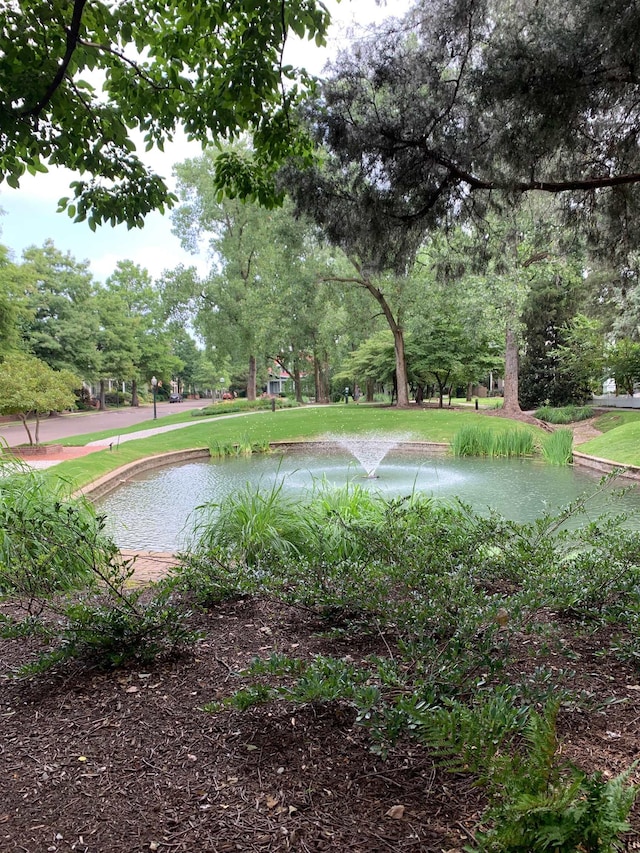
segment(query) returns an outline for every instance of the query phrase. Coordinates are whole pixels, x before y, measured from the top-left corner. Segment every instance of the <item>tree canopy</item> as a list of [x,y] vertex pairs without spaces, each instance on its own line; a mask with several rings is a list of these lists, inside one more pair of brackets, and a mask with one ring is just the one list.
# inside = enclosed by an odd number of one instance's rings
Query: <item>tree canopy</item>
[[309,77],[281,61],[288,32],[322,43],[330,16],[318,0],[247,0],[128,0],[116,3],[103,0],[28,0],[1,4],[0,23],[0,177],[16,188],[24,172],[46,172],[47,165],[65,166],[82,174],[72,185],[74,199],[61,199],[61,207],[78,221],[87,219],[91,228],[105,221],[141,225],[144,214],[174,201],[163,179],[146,166],[134,147],[138,133],[147,149],[163,146],[181,126],[190,138],[205,143],[235,136],[246,130],[253,134],[257,167],[239,157],[220,160],[218,177],[232,192],[257,195],[265,203],[274,202],[273,191],[264,174],[285,154],[301,150],[301,138],[290,126],[290,106],[300,93],[295,81],[308,85]]

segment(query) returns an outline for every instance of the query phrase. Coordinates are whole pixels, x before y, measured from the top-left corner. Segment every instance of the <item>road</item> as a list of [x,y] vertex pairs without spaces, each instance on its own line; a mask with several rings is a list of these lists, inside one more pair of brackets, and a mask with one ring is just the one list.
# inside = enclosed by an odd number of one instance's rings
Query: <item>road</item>
[[[153,406],[147,405],[136,408],[126,407],[99,412],[82,412],[50,416],[40,421],[39,439],[41,443],[55,441],[70,437],[106,430],[117,432],[127,427],[143,423],[147,429],[153,425]],[[6,442],[9,447],[28,443],[28,437],[23,425],[18,421],[10,424],[0,424],[0,443]],[[168,415],[206,406],[211,401],[205,400],[186,400],[181,403],[170,404],[166,402],[157,402],[157,414],[159,418]],[[36,420],[28,419],[28,424],[33,436]]]

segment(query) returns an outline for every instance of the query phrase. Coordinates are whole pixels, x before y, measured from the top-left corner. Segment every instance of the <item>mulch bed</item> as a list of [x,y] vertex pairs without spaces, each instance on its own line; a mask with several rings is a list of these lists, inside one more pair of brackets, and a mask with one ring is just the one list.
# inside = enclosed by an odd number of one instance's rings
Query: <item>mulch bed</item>
[[[399,742],[384,760],[372,752],[368,732],[356,722],[352,708],[339,702],[298,706],[276,702],[246,710],[207,710],[207,705],[228,696],[247,682],[240,672],[256,656],[266,657],[276,651],[300,657],[321,653],[361,660],[370,653],[385,654],[382,638],[330,639],[320,634],[314,615],[269,601],[248,599],[227,603],[192,618],[205,635],[194,651],[144,670],[132,668],[105,673],[74,666],[29,679],[9,679],[12,670],[38,653],[34,640],[0,640],[0,718],[1,722],[0,849],[33,853],[76,850],[80,853],[133,853],[137,851],[315,851],[457,853],[473,841],[474,828],[486,803],[470,779],[445,772],[419,743]],[[601,632],[575,632],[573,624],[555,623],[557,643],[514,632],[510,642],[514,660],[507,680],[535,679],[541,662],[556,674],[558,683],[584,699],[561,712],[559,726],[565,757],[588,769],[615,775],[640,756],[640,674],[636,667],[599,654],[610,640]],[[640,810],[636,807],[626,848],[640,850]]]

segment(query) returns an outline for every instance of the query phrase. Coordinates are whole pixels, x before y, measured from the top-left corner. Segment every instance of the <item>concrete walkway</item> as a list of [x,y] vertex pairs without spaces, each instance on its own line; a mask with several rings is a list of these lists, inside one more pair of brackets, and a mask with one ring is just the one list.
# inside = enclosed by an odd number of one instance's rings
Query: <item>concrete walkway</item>
[[[111,447],[116,448],[121,444],[128,441],[148,438],[156,435],[206,423],[206,419],[197,419],[187,422],[150,428],[129,433],[120,434],[90,442],[82,447],[61,447],[44,454],[42,458],[29,457],[23,458],[23,463],[34,469],[46,469],[67,460]],[[262,412],[263,410],[232,413],[211,417],[211,422],[231,418],[244,417]]]

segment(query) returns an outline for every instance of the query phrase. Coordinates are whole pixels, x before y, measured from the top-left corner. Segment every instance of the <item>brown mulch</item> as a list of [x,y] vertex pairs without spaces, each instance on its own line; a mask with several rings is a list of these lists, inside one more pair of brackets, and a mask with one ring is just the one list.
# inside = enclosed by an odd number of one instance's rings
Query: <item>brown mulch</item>
[[[274,651],[304,658],[321,653],[359,661],[371,654],[388,654],[387,639],[374,635],[350,641],[321,634],[314,614],[266,600],[246,599],[223,604],[207,612],[194,611],[193,622],[204,634],[193,652],[143,669],[134,667],[107,673],[74,666],[26,680],[8,676],[38,651],[33,640],[0,639],[0,757],[0,850],[34,853],[75,850],[81,853],[128,853],[152,850],[180,853],[239,851],[313,851],[458,853],[470,842],[486,801],[471,779],[444,772],[424,747],[408,739],[395,745],[384,759],[372,753],[370,736],[346,703],[309,704],[271,703],[242,711],[212,706],[250,682],[241,672],[254,657],[269,657]],[[630,663],[619,662],[607,649],[611,639],[604,630],[583,629],[552,614],[539,614],[540,633],[521,634],[508,628],[511,658],[500,680],[535,685],[547,672],[549,695],[565,688],[580,700],[563,706],[559,726],[563,756],[588,770],[616,774],[640,757],[640,672]],[[640,849],[640,811],[636,807],[626,849]]]

